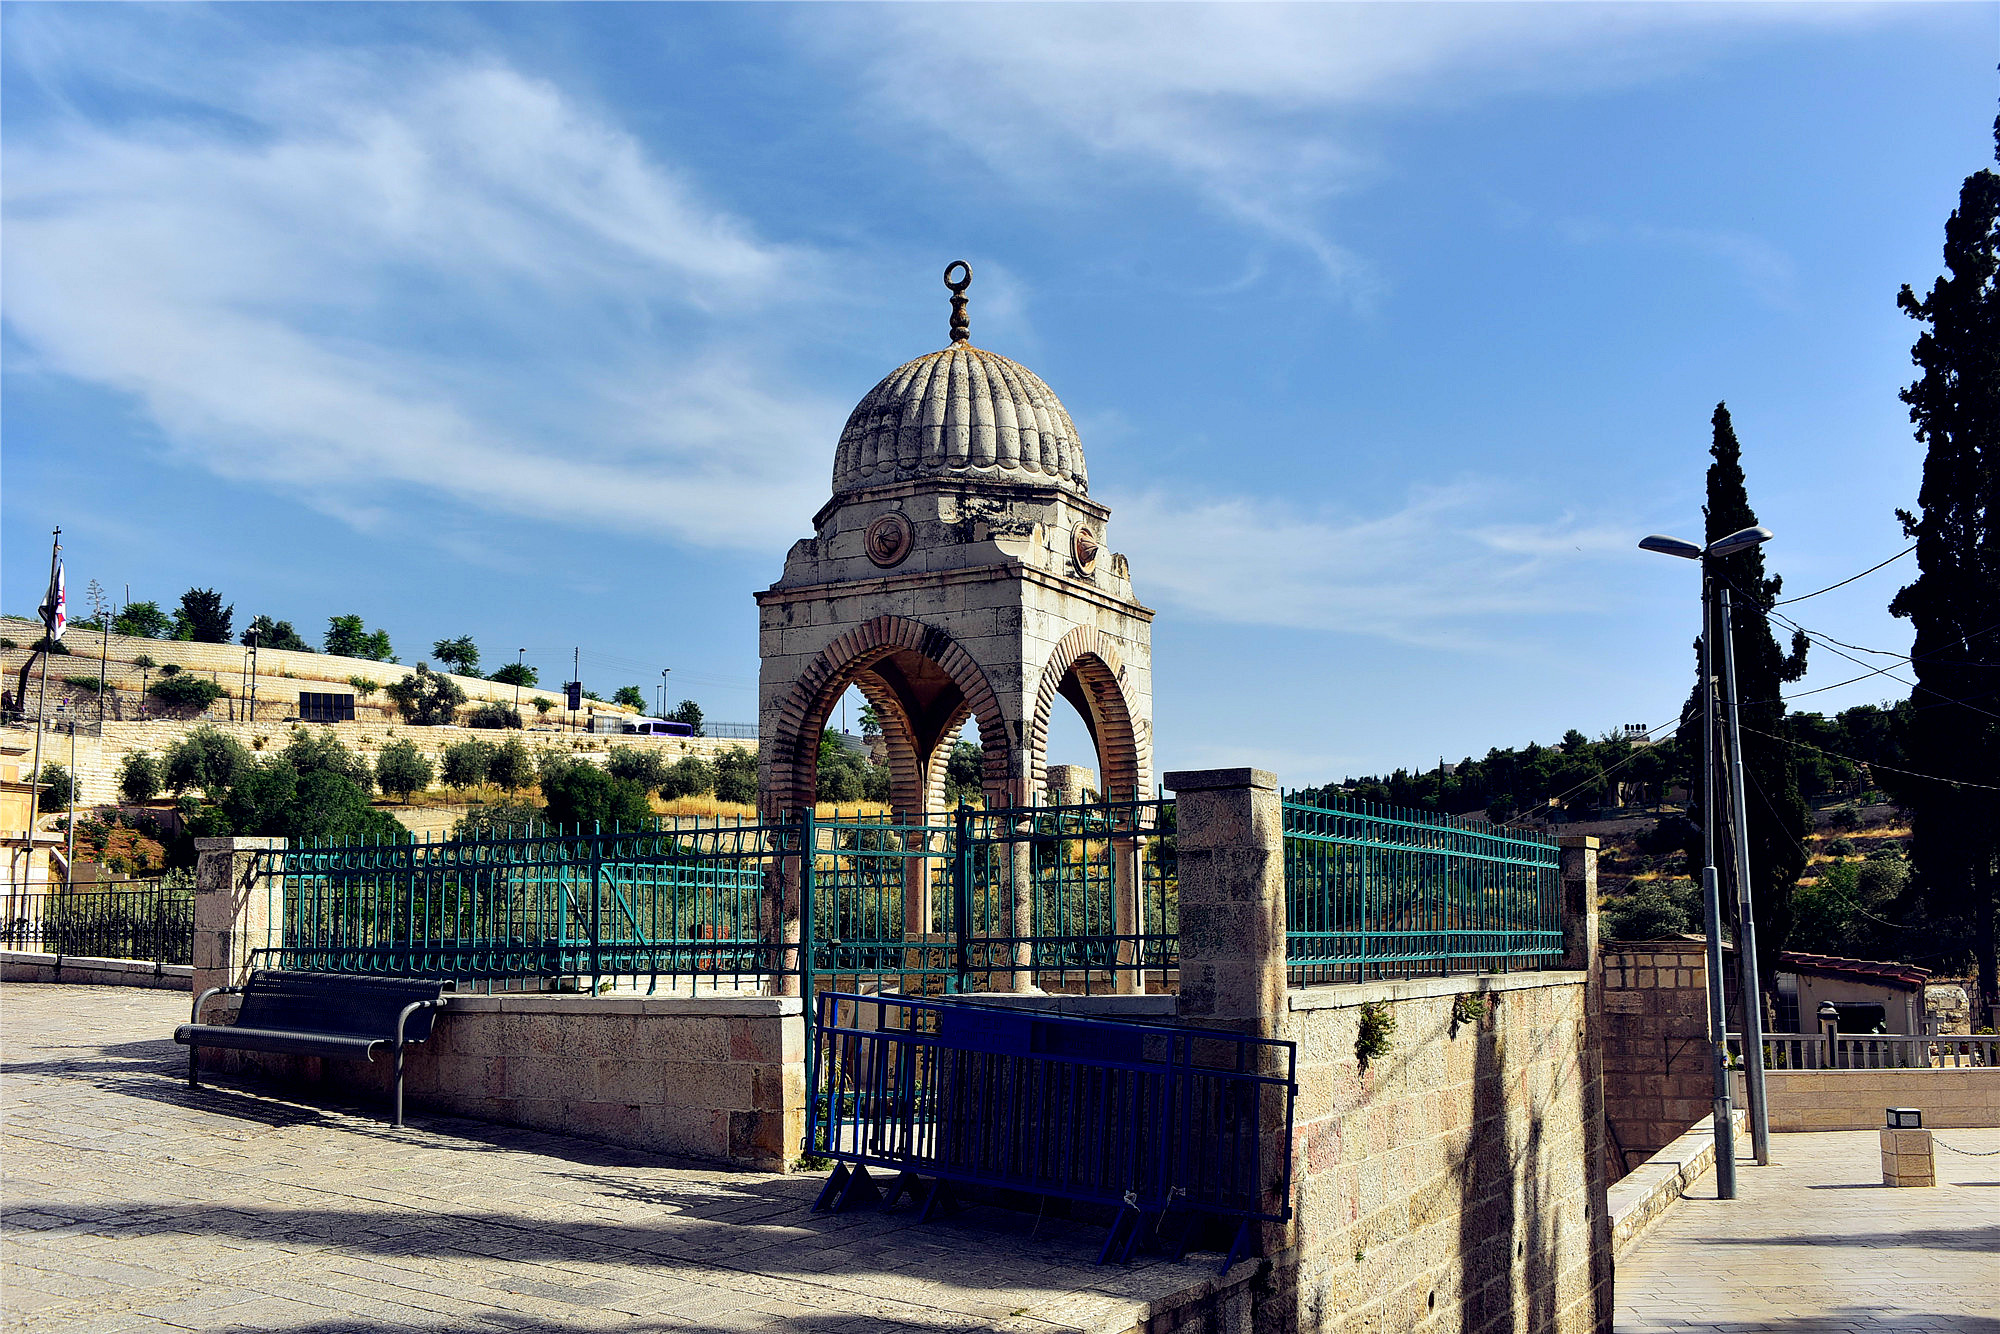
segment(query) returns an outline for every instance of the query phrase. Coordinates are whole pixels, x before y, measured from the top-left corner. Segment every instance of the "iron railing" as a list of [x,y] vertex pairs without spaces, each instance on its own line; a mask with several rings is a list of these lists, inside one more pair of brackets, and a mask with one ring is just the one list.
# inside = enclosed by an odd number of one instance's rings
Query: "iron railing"
[[924,1190],[926,1214],[949,1184],[986,1186],[1110,1206],[1118,1213],[1099,1259],[1128,1257],[1140,1234],[1174,1220],[1184,1249],[1190,1227],[1203,1218],[1225,1220],[1234,1230],[1229,1259],[1247,1252],[1253,1221],[1289,1219],[1296,1048],[1291,1042],[1203,1030],[1072,1017],[965,1002],[824,993],[813,1012],[816,1040],[809,1046],[807,1153],[838,1164],[816,1207],[843,1207],[876,1194],[868,1169],[898,1173],[891,1195]]
[[779,971],[763,889],[782,857],[797,855],[797,827],[669,818],[642,832],[565,830],[539,826],[476,839],[298,847],[264,854],[274,903],[263,961],[269,966],[315,971],[450,978],[473,984],[537,979],[547,986],[586,979],[593,990],[608,978],[689,979],[695,986],[741,986]]
[[[1993,1068],[2000,1063],[2000,1035],[1944,1035],[1767,1033],[1762,1036],[1766,1070],[1871,1070],[1961,1068]],[[1741,1034],[1727,1035],[1732,1059],[1740,1063],[1742,1055]]]
[[1534,968],[1562,954],[1560,851],[1553,839],[1532,832],[1497,829],[1424,812],[1372,806],[1364,802],[1290,794],[1283,799],[1288,972],[1294,985]]
[[7,892],[0,900],[0,948],[82,957],[128,959],[171,964],[192,963],[193,888],[152,881],[121,883],[115,887],[37,892]]

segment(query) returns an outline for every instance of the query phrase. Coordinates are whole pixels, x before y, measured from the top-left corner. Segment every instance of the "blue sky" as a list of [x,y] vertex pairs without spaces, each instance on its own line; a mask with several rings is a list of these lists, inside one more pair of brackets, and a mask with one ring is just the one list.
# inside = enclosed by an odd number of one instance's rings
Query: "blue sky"
[[[717,719],[755,718],[755,589],[769,584],[824,497],[844,415],[883,373],[946,340],[945,262],[970,260],[973,340],[1037,370],[1069,407],[1155,629],[1156,749],[1161,768],[1257,763],[1298,784],[1670,717],[1687,690],[1695,618],[1692,568],[1633,549],[1647,531],[1696,535],[1711,408],[1730,402],[1773,566],[1794,594],[1846,577],[1905,546],[1891,511],[1913,501],[1922,458],[1898,399],[1916,327],[1893,306],[1898,285],[1929,286],[1961,178],[1992,161],[1996,6],[421,6],[13,6],[0,15],[0,150],[5,189],[2,605],[34,606],[53,524],[64,526],[71,580],[168,603],[192,583],[317,634],[329,614],[358,611],[414,662],[433,638],[472,633],[494,666],[520,649],[554,681],[578,644],[592,688],[672,680]],[[1806,624],[1860,645],[1904,651],[1908,631],[1884,611],[1908,561],[1796,609]],[[1833,709],[1895,693],[1881,678],[1800,701]],[[1818,650],[1804,691],[1862,670]],[[1056,732],[1054,760],[1083,760],[1079,726]]]

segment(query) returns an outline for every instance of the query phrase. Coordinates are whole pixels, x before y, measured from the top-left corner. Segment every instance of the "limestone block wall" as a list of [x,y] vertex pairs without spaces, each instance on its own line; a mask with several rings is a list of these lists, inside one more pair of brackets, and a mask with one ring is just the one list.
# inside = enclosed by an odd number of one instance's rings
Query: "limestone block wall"
[[[532,750],[555,746],[599,763],[605,762],[614,747],[636,746],[658,750],[673,760],[689,754],[709,759],[737,745],[755,753],[757,742],[709,738],[633,737],[539,730],[508,732],[457,727],[414,727],[400,723],[362,722],[331,724],[203,721],[260,753],[282,748],[295,728],[324,727],[371,761],[384,743],[393,738],[409,740],[436,765],[443,748],[472,737],[492,741],[519,735]],[[75,771],[81,783],[79,804],[107,804],[118,800],[118,776],[127,753],[144,749],[158,756],[198,724],[180,720],[154,720],[104,723],[99,737],[79,734],[75,739]],[[70,765],[70,737],[51,733],[44,738],[45,760]],[[33,728],[8,728],[3,732],[10,742],[33,748]]]
[[[65,691],[83,705],[90,702],[63,682],[65,675],[98,676],[100,655],[107,659],[105,677],[108,686],[122,696],[112,717],[137,717],[139,693],[150,676],[132,664],[139,655],[217,681],[234,697],[240,693],[248,650],[239,644],[211,644],[110,635],[108,639],[92,631],[74,630],[63,641],[72,653],[52,657],[48,664],[50,710]],[[414,666],[316,653],[263,649],[256,655],[259,718],[281,719],[296,706],[299,691],[353,693],[350,677],[360,676],[384,686],[414,672]],[[36,621],[0,616],[0,637],[13,640],[17,647],[0,651],[0,670],[5,672],[5,689],[11,693],[42,629]],[[452,675],[472,703],[516,703],[516,688],[481,678]],[[356,699],[357,717],[394,721],[394,706],[379,692],[368,699]],[[534,717],[533,700],[541,697],[561,708],[560,692],[525,687],[518,693],[524,715]],[[38,663],[28,682],[28,703],[35,703],[42,668]],[[598,712],[632,712],[617,705],[592,703]],[[226,718],[233,716],[227,701],[218,703],[214,710]]]
[[[453,996],[438,1018],[430,1041],[407,1050],[405,1097],[410,1107],[569,1135],[752,1170],[785,1172],[803,1140],[805,1095],[804,1033],[801,1003],[795,998],[736,996],[602,998],[543,994],[528,996]],[[336,1096],[376,1103],[389,1095],[391,1078],[386,1058],[373,1064],[272,1054],[204,1051],[205,1068],[255,1073]],[[203,1015],[206,1022],[233,1022],[236,997],[216,997]]]
[[[1915,1107],[1922,1111],[1925,1128],[2000,1127],[2000,1067],[1961,1067],[1931,1069],[1766,1071],[1767,1104],[1772,1132],[1882,1129],[1888,1107]],[[1737,1100],[1743,1099],[1741,1074],[1736,1075]]]
[[1696,939],[1603,944],[1603,1055],[1605,1109],[1614,1175],[1623,1175],[1672,1142],[1713,1110],[1713,1089],[1707,1044],[1706,966],[1703,943]]
[[[1294,1297],[1283,1301],[1301,1331],[1593,1331],[1609,1316],[1609,1257],[1592,1255],[1605,1204],[1589,1170],[1596,1145],[1585,1087],[1586,973],[1548,972],[1290,990],[1286,1034],[1300,1044],[1299,1091],[1294,1147],[1296,1224]],[[1380,1002],[1395,1020],[1391,1051],[1362,1066],[1354,1051],[1363,1004]],[[1462,995],[1484,1000],[1484,1014],[1455,1022],[1455,1000]]]

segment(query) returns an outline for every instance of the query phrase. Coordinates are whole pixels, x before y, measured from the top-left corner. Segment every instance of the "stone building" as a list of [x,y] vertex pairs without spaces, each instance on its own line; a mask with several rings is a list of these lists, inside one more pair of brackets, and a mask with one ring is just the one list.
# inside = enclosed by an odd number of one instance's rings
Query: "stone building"
[[1151,791],[1150,623],[1154,614],[1135,599],[1125,558],[1108,550],[1110,510],[1090,497],[1083,453],[1074,424],[1050,387],[1024,366],[971,344],[965,311],[970,269],[959,262],[945,271],[954,307],[948,345],[891,371],[854,409],[835,448],[831,498],[813,518],[813,534],[792,546],[780,580],[756,596],[760,607],[760,800],[770,817],[814,805],[819,737],[832,708],[852,684],[880,715],[891,775],[890,804],[907,817],[941,810],[950,741],[969,718],[975,720],[984,753],[983,787],[988,806],[1029,806],[1045,788],[1049,713],[1063,701],[1077,709],[1094,740],[1104,795],[1127,798]]

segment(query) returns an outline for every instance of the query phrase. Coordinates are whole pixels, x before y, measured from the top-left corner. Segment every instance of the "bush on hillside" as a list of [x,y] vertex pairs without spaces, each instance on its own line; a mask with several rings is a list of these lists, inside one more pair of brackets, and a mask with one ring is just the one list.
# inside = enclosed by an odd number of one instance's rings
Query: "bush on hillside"
[[542,782],[548,822],[568,828],[641,830],[652,826],[653,813],[643,788],[630,780],[617,778],[592,763],[579,762],[568,765]]
[[195,728],[167,749],[164,759],[165,786],[177,795],[192,789],[200,789],[210,802],[219,802],[226,791],[254,763],[251,753],[239,742],[215,728],[205,725]]
[[464,690],[446,675],[431,672],[427,665],[420,663],[412,673],[388,685],[385,692],[409,723],[420,726],[445,725],[454,722],[458,708],[468,700]]
[[62,764],[53,762],[43,765],[40,777],[40,791],[37,808],[44,813],[65,810],[74,799],[76,791],[76,780]]
[[165,784],[164,772],[158,759],[143,749],[127,753],[121,765],[119,785],[122,799],[128,803],[137,804],[147,802],[158,796]]
[[168,707],[189,712],[197,712],[205,710],[229,693],[216,682],[182,672],[163,671],[162,677],[148,686],[147,694]]
[[505,704],[494,702],[489,702],[474,708],[466,718],[466,725],[471,728],[490,729],[518,729],[522,727],[522,720],[517,710]]
[[522,739],[516,736],[508,738],[493,749],[488,761],[487,780],[495,785],[512,792],[526,785],[534,776],[534,761]]
[[755,755],[739,746],[732,747],[716,758],[714,765],[714,792],[718,801],[739,804],[754,804],[757,798],[757,764]]
[[281,755],[301,776],[318,771],[338,774],[353,783],[365,794],[372,790],[375,778],[368,760],[345,746],[330,727],[321,729],[301,727],[294,729]]
[[441,753],[440,775],[445,785],[456,790],[462,790],[482,785],[487,781],[493,750],[491,744],[478,740],[467,740],[447,746]]
[[697,756],[686,756],[668,769],[658,789],[662,797],[670,799],[680,797],[694,797],[706,795],[715,790],[717,780],[715,767]]
[[435,775],[433,767],[413,743],[404,738],[387,742],[378,753],[375,768],[376,783],[386,795],[396,795],[406,804],[412,795],[429,787]]

